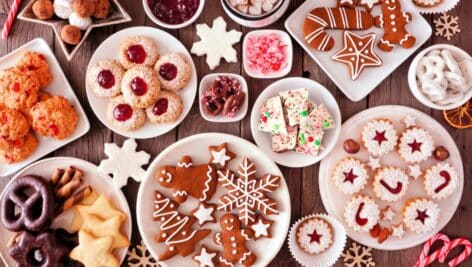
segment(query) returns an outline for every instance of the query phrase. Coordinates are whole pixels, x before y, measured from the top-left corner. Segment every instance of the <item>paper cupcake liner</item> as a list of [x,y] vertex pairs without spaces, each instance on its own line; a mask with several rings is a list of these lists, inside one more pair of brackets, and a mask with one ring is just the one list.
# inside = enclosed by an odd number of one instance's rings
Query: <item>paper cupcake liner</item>
[[[293,224],[290,230],[288,240],[289,249],[292,255],[299,264],[306,266],[328,267],[333,265],[340,257],[344,249],[347,240],[346,231],[343,225],[335,218],[326,214],[314,214],[303,217]],[[298,244],[296,240],[296,231],[301,222],[305,220],[314,217],[325,219],[331,226],[334,239],[330,247],[325,251],[318,254],[310,254],[304,251]]]
[[458,4],[460,0],[443,0],[439,5],[432,7],[421,7],[413,4],[418,12],[422,14],[438,14],[450,11],[451,10]]

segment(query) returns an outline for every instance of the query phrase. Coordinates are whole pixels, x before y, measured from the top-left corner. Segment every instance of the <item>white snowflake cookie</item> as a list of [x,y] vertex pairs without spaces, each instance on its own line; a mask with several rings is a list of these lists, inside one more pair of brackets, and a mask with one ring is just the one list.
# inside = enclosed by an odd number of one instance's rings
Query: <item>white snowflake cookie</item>
[[397,133],[392,123],[388,120],[372,120],[365,125],[363,129],[361,134],[363,143],[368,152],[373,155],[377,157],[384,155],[394,150],[394,149],[397,144],[398,138]]
[[432,198],[437,199],[442,199],[447,197],[451,195],[456,189],[459,183],[459,177],[457,172],[455,168],[449,164],[441,162],[433,166],[426,171],[424,182],[425,190]]
[[356,231],[367,232],[373,228],[377,223],[380,218],[380,211],[378,206],[374,200],[371,197],[359,195],[352,198],[347,204],[345,208],[344,217],[347,224]]
[[393,167],[382,167],[376,174],[374,178],[373,185],[373,189],[377,197],[385,201],[394,202],[400,200],[406,193],[408,188],[409,180],[408,176],[402,169]]
[[414,232],[419,234],[428,232],[434,229],[437,225],[440,214],[440,209],[438,205],[434,202],[425,198],[416,198],[408,201],[403,209],[403,221],[407,228]]
[[297,229],[296,234],[296,240],[298,245],[306,252],[310,254],[318,254],[326,250],[330,247],[333,242],[332,228],[329,223],[325,220],[317,217],[309,218],[301,222]]
[[337,188],[343,193],[347,195],[351,195],[356,193],[363,189],[367,183],[367,181],[369,178],[365,165],[358,160],[354,158],[345,158],[338,163],[335,168],[333,172],[332,177]]
[[417,127],[413,127],[404,131],[401,136],[398,148],[398,152],[405,161],[409,163],[418,163],[423,161],[429,158],[432,154],[435,148],[433,139],[429,132],[421,128]]

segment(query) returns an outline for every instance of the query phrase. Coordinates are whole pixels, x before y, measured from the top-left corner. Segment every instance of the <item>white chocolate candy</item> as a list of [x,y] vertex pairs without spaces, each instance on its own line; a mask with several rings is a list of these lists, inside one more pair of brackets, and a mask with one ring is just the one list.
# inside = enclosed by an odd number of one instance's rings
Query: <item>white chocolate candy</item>
[[448,88],[458,92],[464,93],[464,92],[468,91],[469,87],[466,80],[463,76],[456,73],[455,72],[445,71],[444,73],[446,78],[448,82]]
[[420,81],[431,80],[436,82],[442,84],[444,79],[444,69],[446,65],[444,60],[441,56],[435,55],[427,56],[421,59],[418,66],[417,72],[416,74]]
[[463,76],[467,82],[468,86],[469,84],[469,90],[472,85],[472,59],[468,59],[461,61],[458,63],[462,73],[463,73]]
[[452,54],[449,50],[442,50],[441,53],[441,55],[445,62],[447,66],[450,71],[462,76],[462,73],[457,62],[454,58]]
[[85,30],[92,25],[92,20],[90,17],[84,18],[80,16],[75,12],[74,12],[70,15],[69,20],[70,25],[75,26],[82,30]]
[[53,5],[54,9],[54,12],[59,18],[64,19],[68,19],[73,12],[72,4],[72,0],[55,0]]
[[438,83],[432,80],[424,80],[421,87],[422,91],[428,96],[431,101],[436,102],[444,100],[447,96],[446,88],[445,88]]
[[449,105],[457,102],[463,99],[464,98],[464,94],[461,92],[452,92],[449,90],[445,99],[441,101],[438,101],[437,104],[442,105]]
[[437,55],[435,56],[440,55],[441,55],[441,51],[437,49],[433,50],[432,50],[426,55],[430,56]]

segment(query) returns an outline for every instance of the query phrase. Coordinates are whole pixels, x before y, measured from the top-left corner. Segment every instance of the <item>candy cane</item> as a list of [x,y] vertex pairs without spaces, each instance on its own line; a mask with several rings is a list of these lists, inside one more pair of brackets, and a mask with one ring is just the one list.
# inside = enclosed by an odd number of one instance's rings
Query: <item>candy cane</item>
[[[429,265],[441,256],[444,248],[448,245],[450,241],[448,237],[444,234],[438,233],[426,242],[420,255],[419,258],[414,267],[425,267]],[[433,243],[434,243],[439,240],[442,240],[444,244],[442,248],[437,250],[430,254],[430,250]]]
[[13,23],[15,19],[21,0],[13,0],[12,5],[11,7],[2,32],[2,37],[3,39],[7,39]]
[[458,256],[448,262],[449,267],[455,267],[458,265],[470,256],[472,252],[472,243],[468,240],[464,238],[460,238],[453,240],[442,247],[440,255],[438,261],[443,264],[450,251],[456,247],[461,245],[465,247],[464,251]]

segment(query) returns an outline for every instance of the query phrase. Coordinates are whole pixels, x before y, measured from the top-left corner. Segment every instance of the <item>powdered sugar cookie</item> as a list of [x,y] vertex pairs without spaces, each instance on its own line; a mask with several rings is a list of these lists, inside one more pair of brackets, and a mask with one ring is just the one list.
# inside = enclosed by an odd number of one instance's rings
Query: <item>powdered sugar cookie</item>
[[367,196],[358,195],[360,196],[353,197],[346,205],[344,214],[344,218],[348,225],[356,231],[368,232],[370,229],[376,225],[380,217],[380,211],[378,206],[374,200]]
[[376,174],[374,178],[373,185],[373,189],[376,195],[381,199],[385,201],[394,202],[400,200],[406,193],[408,188],[409,180],[408,176],[402,169],[393,167],[382,167]]
[[191,75],[191,71],[190,66],[184,57],[177,53],[169,53],[161,56],[154,67],[158,75],[158,77],[162,87],[162,89],[175,92],[180,90],[184,88],[188,83],[190,79]]
[[354,194],[358,192],[364,188],[369,178],[365,165],[358,160],[354,158],[345,158],[338,163],[332,175],[332,177],[337,187],[342,193],[350,195]]
[[457,187],[459,183],[459,177],[455,168],[450,165],[450,164],[442,162],[435,165],[428,169],[424,177],[424,184],[426,192],[434,199],[441,199],[445,198],[449,196],[454,192]]
[[405,205],[403,209],[403,221],[407,228],[416,233],[425,233],[430,231],[436,227],[440,214],[440,210],[438,205],[434,202],[425,198],[415,198],[408,201]]
[[388,120],[374,120],[369,122],[364,127],[361,134],[363,143],[366,148],[368,152],[375,156],[381,156],[390,152],[394,150],[397,143],[398,138],[397,133],[392,123]]
[[138,66],[130,69],[125,73],[122,80],[121,89],[125,101],[134,107],[141,108],[146,108],[150,106],[157,101],[161,89],[159,81],[156,74],[154,70],[148,67],[142,66]]
[[146,109],[146,114],[149,119],[152,123],[172,123],[178,120],[182,112],[183,108],[183,104],[181,98],[177,95],[171,92],[160,90],[157,101]]
[[333,236],[331,227],[329,223],[325,220],[317,217],[312,217],[314,218],[309,218],[302,222],[301,222],[296,231],[296,240],[298,245],[306,252],[310,254],[318,254],[326,250],[330,247],[333,242]]
[[433,139],[429,132],[421,128],[417,127],[413,127],[406,130],[401,134],[398,150],[399,153],[404,160],[409,163],[416,163],[421,162],[431,157],[433,152],[435,148]]
[[112,124],[125,130],[131,131],[137,129],[141,127],[145,124],[146,119],[146,115],[143,109],[133,107],[125,101],[122,94],[111,99],[108,104],[107,113],[107,119],[112,122]]
[[107,98],[116,96],[121,93],[121,84],[124,73],[124,70],[118,62],[114,60],[102,60],[97,63],[91,67],[87,73],[86,78],[87,87],[92,89],[97,96]]
[[128,38],[121,43],[119,51],[119,55],[120,61],[124,68],[127,69],[138,66],[142,66],[153,67],[159,57],[159,54],[156,45],[152,39],[142,36],[134,36]]

